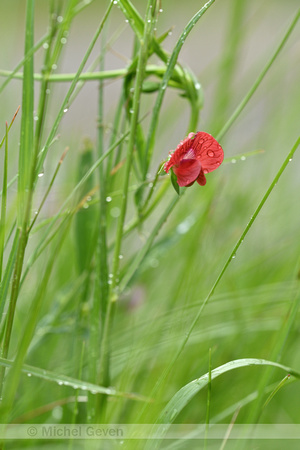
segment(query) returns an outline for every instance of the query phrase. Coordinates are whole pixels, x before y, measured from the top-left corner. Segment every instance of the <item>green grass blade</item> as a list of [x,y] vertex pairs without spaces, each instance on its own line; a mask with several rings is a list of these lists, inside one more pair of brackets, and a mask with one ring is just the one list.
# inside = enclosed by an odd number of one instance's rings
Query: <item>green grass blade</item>
[[[209,381],[209,372],[199,378],[194,380],[183,387],[178,391],[168,403],[159,416],[157,420],[157,424],[164,424],[159,428],[157,428],[155,436],[159,439],[163,438],[169,425],[173,423],[178,415],[198,392],[208,385]],[[239,368],[254,366],[271,366],[279,368],[299,379],[300,379],[300,372],[297,371],[289,367],[274,362],[261,359],[250,358],[248,359],[240,359],[229,362],[211,371],[211,381],[223,374]],[[152,448],[158,448],[153,446]],[[150,448],[149,446],[145,448]]]
[[278,47],[275,52],[267,63],[262,71],[247,94],[237,107],[229,119],[222,128],[217,135],[216,139],[221,140],[222,138],[237,118],[245,107],[261,83],[267,73],[277,58],[292,32],[296,25],[300,17],[300,8],[296,14],[288,29]]
[[[46,381],[54,382],[60,385],[64,386],[68,386],[74,389],[81,389],[85,391],[91,392],[93,394],[99,393],[111,396],[115,396],[127,398],[133,400],[146,402],[151,400],[147,398],[134,393],[121,392],[113,388],[109,388],[101,386],[88,382],[40,368],[25,364],[23,364],[21,369],[23,373],[27,375],[29,374],[35,377],[42,379]],[[0,357],[0,366],[12,369],[14,362]]]
[[121,281],[119,288],[120,293],[122,293],[140,266],[151,248],[155,238],[161,229],[163,225],[180,199],[180,196],[176,195],[165,209],[161,217],[156,224],[151,233],[147,239],[143,248],[139,251],[131,264],[127,269],[125,274]]
[[44,147],[41,152],[36,173],[36,177],[40,172],[42,168],[50,145],[54,138],[57,131],[59,125],[63,116],[69,107],[69,102],[79,80],[79,77],[96,43],[113,6],[113,2],[111,2],[107,9],[101,22],[95,33],[93,38],[80,64],[75,76],[72,81],[71,85],[63,101],[55,120]]
[[[33,52],[31,57],[26,59],[24,66],[24,73],[22,97],[22,107],[21,130],[19,160],[18,195],[17,202],[17,232],[19,239],[10,300],[7,319],[4,339],[2,349],[2,356],[6,358],[8,354],[13,323],[19,288],[25,250],[27,242],[27,236],[26,232],[27,228],[28,218],[30,211],[32,194],[31,189],[32,157],[32,153],[34,138],[34,123],[33,119],[34,97],[33,68]],[[25,56],[33,47],[34,17],[34,0],[27,0],[26,10]],[[0,374],[0,398],[2,391],[5,370],[1,367]]]
[[23,91],[22,106],[21,129],[19,160],[18,198],[18,226],[21,227],[26,219],[26,209],[28,205],[32,165],[32,157],[34,125],[33,111],[34,109],[34,92],[33,69],[33,54],[32,49],[34,45],[33,37],[34,23],[34,0],[27,0],[26,19],[25,55],[31,53],[30,57],[26,58],[24,65]]
[[154,397],[161,384],[167,377],[186,345],[204,309],[211,298],[224,275],[230,263],[234,259],[239,248],[243,242],[250,229],[264,205],[277,183],[282,174],[289,163],[292,159],[300,143],[300,135],[283,163],[266,192],[251,218],[234,247],[226,261],[217,278],[212,287],[195,316],[185,335],[185,337],[180,346],[167,367],[158,380],[151,394]]
[[[5,323],[5,316],[3,315],[5,308],[6,301],[9,289],[16,257],[19,239],[19,232],[16,232],[12,246],[10,250],[8,261],[7,261],[3,277],[0,288],[0,311],[1,333],[1,338],[4,331]],[[1,341],[2,343],[2,338]]]
[[5,150],[4,154],[3,175],[3,182],[2,197],[1,208],[0,231],[0,284],[2,280],[3,255],[4,251],[5,231],[6,225],[6,216],[7,194],[7,181],[8,159],[8,125],[6,122],[6,129]]
[[[176,44],[172,53],[165,73],[159,91],[153,111],[152,118],[148,134],[146,149],[146,158],[144,172],[144,176],[146,177],[152,156],[154,146],[156,131],[158,123],[159,118],[159,114],[163,99],[168,83],[171,77],[177,61],[181,49],[184,44],[187,37],[190,33],[198,21],[214,2],[216,0],[209,0],[194,16],[189,22],[183,30]],[[199,90],[201,87],[199,84]]]

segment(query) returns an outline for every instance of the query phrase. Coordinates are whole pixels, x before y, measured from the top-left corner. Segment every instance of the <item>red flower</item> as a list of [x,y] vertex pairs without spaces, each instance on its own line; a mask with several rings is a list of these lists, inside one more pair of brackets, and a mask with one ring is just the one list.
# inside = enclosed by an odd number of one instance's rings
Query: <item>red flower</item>
[[223,149],[219,144],[210,134],[203,132],[199,132],[195,133],[190,133],[187,138],[180,142],[175,151],[171,155],[169,160],[165,163],[164,168],[165,172],[169,172],[171,167],[177,178],[177,182],[179,186],[191,186],[196,180],[199,185],[204,186],[206,183],[206,179],[205,175],[219,167],[223,160],[224,156]]

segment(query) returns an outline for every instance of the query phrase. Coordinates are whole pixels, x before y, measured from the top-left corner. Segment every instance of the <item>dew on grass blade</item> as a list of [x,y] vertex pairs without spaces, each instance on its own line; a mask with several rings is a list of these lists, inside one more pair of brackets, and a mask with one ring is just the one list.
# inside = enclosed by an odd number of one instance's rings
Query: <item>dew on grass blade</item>
[[110,212],[110,214],[113,218],[117,218],[119,217],[121,212],[120,210],[121,209],[117,207],[113,207]]
[[236,163],[236,159],[234,158],[233,157],[231,161],[234,165]]
[[61,44],[63,44],[63,45],[67,43],[67,39],[64,37],[62,38],[61,39]]
[[107,198],[106,196],[106,202],[108,203],[112,201],[112,199],[109,195]]
[[63,17],[62,16],[58,16],[57,18],[57,22],[61,23],[63,21]]

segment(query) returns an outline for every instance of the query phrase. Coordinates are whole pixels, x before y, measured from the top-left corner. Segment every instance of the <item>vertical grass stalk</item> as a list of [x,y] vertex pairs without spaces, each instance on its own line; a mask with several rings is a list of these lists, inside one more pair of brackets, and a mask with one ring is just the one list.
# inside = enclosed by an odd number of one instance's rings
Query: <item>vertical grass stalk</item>
[[146,64],[148,56],[148,45],[153,27],[152,12],[154,9],[156,0],[148,0],[147,8],[145,18],[144,35],[140,45],[133,101],[130,128],[129,138],[126,157],[125,171],[123,185],[123,194],[120,214],[117,226],[115,244],[112,265],[111,281],[109,292],[108,305],[105,320],[101,345],[100,369],[102,373],[100,380],[100,384],[102,384],[104,375],[103,371],[108,357],[108,339],[112,316],[115,303],[118,297],[118,277],[120,258],[119,259],[123,235],[123,231],[127,207],[129,182],[132,165],[133,152],[134,150],[139,113],[139,107]]

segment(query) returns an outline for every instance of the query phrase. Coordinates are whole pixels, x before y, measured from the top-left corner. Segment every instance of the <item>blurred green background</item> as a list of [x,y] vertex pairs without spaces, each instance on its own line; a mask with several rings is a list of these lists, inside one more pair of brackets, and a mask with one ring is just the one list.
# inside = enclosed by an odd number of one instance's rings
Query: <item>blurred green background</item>
[[[148,395],[156,381],[182,341],[188,328],[238,239],[299,134],[300,76],[300,30],[298,24],[276,61],[245,109],[221,141],[226,160],[217,172],[208,175],[206,187],[194,186],[188,189],[157,238],[155,244],[118,304],[112,336],[112,379],[119,389]],[[208,371],[208,352],[211,347],[213,368],[233,359],[251,357],[268,359],[276,343],[279,329],[298,293],[300,274],[299,151],[294,157],[258,217],[197,324],[187,345],[159,394],[160,401],[154,405],[148,417],[149,424],[179,388]],[[280,1],[274,0],[261,1],[217,0],[189,35],[178,60],[197,75],[204,91],[204,104],[198,129],[216,135],[249,89],[279,44],[299,5],[297,0]],[[80,301],[76,291],[77,271],[73,229],[58,259],[45,300],[36,336],[43,336],[27,359],[30,364],[74,376],[74,367],[78,367],[78,352],[73,346],[77,306]],[[97,134],[97,82],[87,82],[61,123],[58,140],[51,149],[35,199],[36,204],[47,186],[61,154],[67,145],[70,149],[42,215],[44,219],[53,216],[75,184],[79,159],[86,136],[95,142]],[[170,88],[164,100],[150,176],[154,176],[158,165],[188,132],[189,112],[188,103]],[[227,374],[214,381],[212,389],[211,418],[223,413],[221,422],[229,422],[238,402],[256,389],[258,381],[265,369],[254,367]],[[1,54],[0,69],[12,70],[23,56],[25,0],[2,1],[0,19]],[[108,2],[93,1],[74,21],[57,73],[67,73],[76,71]],[[111,16],[108,34],[116,36],[106,54],[105,70],[124,68],[130,60],[133,42],[132,31],[117,6]],[[164,0],[156,34],[171,30],[164,47],[171,51],[182,29],[204,2]],[[69,387],[48,384],[40,380],[23,379],[14,417],[37,407],[36,396],[42,405],[72,393]],[[260,418],[262,423],[299,423],[299,383],[291,383],[275,396]],[[21,81],[14,79],[0,96],[0,133],[4,135],[5,125],[21,102]],[[133,253],[141,247],[164,207],[164,202],[146,222],[144,228],[125,239],[122,264],[124,272]],[[44,265],[42,260],[30,270],[24,285],[15,324],[15,340]],[[108,144],[122,80],[105,81],[105,137]],[[296,369],[300,363],[299,340],[299,316],[283,348],[280,362]],[[178,417],[178,422],[204,423],[206,411],[206,391],[197,396]],[[137,421],[138,405],[119,404],[114,398],[110,403],[110,418],[121,423]],[[9,176],[16,174],[20,120],[16,120],[10,139]],[[36,41],[46,32],[48,19],[48,2],[36,1]],[[50,127],[68,86],[54,83],[46,129]],[[54,422],[68,420],[73,410],[60,406],[32,420]],[[111,196],[108,238],[112,241],[119,209],[119,197]],[[78,332],[82,340],[88,333],[88,305],[84,305],[83,319]],[[143,113],[152,109],[153,97],[148,96],[142,106]],[[41,70],[43,50],[36,54],[35,71]],[[135,215],[132,195],[127,216],[128,221]],[[247,407],[240,411],[236,422],[247,420]],[[146,1],[135,1],[135,5],[143,16]],[[28,258],[39,234],[38,230],[29,243]],[[235,156],[258,150],[262,152],[240,159]],[[281,375],[275,370],[270,381],[279,381]],[[175,195],[170,185],[166,200]],[[121,185],[121,175],[115,186],[116,191]],[[12,187],[11,202],[17,190]],[[61,306],[60,315],[53,311]],[[35,397],[30,397],[34,385]],[[45,327],[49,318],[50,328]]]

